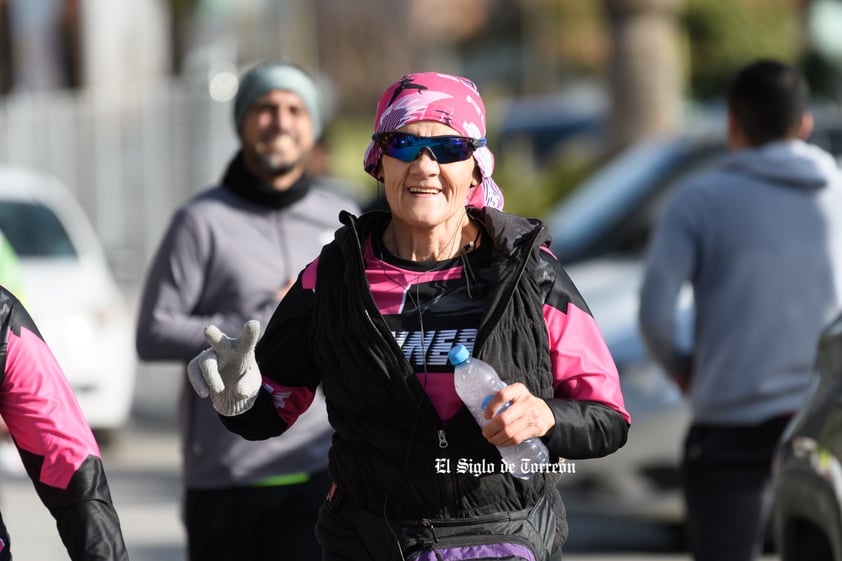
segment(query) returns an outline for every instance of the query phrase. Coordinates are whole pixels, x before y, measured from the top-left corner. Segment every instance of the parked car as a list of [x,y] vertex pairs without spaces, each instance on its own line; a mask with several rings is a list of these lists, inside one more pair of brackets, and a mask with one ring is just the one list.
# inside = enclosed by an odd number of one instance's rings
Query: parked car
[[[645,253],[650,236],[675,186],[691,176],[716,166],[728,154],[723,132],[709,128],[697,133],[690,132],[647,139],[626,150],[586,180],[544,217],[553,239],[552,248],[582,293],[600,327],[619,370],[626,404],[633,421],[627,445],[610,457],[577,462],[577,474],[564,480],[562,488],[569,502],[575,502],[577,508],[660,521],[670,524],[683,523],[684,511],[680,490],[679,469],[684,436],[691,415],[688,406],[671,378],[648,356],[637,325],[639,291],[643,276]],[[811,140],[838,155],[842,152],[842,127],[837,120],[821,118]],[[693,311],[692,292],[688,285],[679,299],[678,325],[681,343],[689,347],[692,340]]]
[[817,387],[810,400],[791,422],[784,434],[774,461],[775,487],[775,508],[773,524],[775,538],[782,561],[842,561],[842,314],[824,332],[819,343],[819,373],[816,380]]
[[728,151],[721,136],[678,134],[654,137],[641,141],[622,153],[581,184],[545,217],[553,237],[553,251],[567,265],[602,257],[629,257],[638,262],[644,252],[650,235],[675,185],[691,175],[709,168],[717,163]]
[[496,133],[490,141],[494,146],[495,153],[502,159],[515,155],[529,158],[537,165],[544,165],[568,150],[593,154],[600,152],[604,146],[607,101],[603,90],[596,86],[582,84],[563,93],[510,99],[500,102],[494,113],[502,116],[499,125],[495,127]]
[[68,377],[90,425],[101,439],[123,427],[129,419],[134,392],[136,357],[133,345],[134,327],[130,309],[109,269],[100,243],[83,210],[65,185],[52,176],[31,170],[15,168],[0,168],[0,228],[18,257],[22,292],[18,295],[30,311],[40,330]]

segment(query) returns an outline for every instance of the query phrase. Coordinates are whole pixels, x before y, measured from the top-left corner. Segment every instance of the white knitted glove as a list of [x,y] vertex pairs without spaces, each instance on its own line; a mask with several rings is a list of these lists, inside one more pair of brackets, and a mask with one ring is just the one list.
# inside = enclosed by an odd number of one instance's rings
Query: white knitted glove
[[203,351],[189,362],[187,370],[188,377],[196,393],[203,398],[210,396],[214,408],[223,416],[235,416],[247,411],[253,406],[263,381],[255,359],[254,351],[260,329],[260,323],[256,320],[250,320],[245,325],[239,338],[231,338],[224,334],[214,324],[205,328],[205,338],[212,347]]

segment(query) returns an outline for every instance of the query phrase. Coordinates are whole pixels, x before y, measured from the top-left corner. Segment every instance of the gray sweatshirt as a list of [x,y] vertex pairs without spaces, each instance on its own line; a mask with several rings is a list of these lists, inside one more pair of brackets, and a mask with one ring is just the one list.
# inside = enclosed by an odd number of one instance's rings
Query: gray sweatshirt
[[[653,356],[674,376],[691,372],[689,398],[696,424],[754,424],[777,415],[792,413],[803,405],[812,387],[819,333],[839,310],[842,302],[842,179],[833,157],[817,147],[800,141],[781,141],[732,153],[718,169],[696,177],[679,186],[652,238],[641,293],[639,320],[644,338]],[[681,349],[676,341],[676,300],[683,284],[691,283],[695,305],[693,349]]]
[[[358,212],[358,205],[320,188],[316,179],[305,196],[283,207],[267,206],[243,199],[224,187],[215,187],[194,198],[176,213],[149,269],[140,307],[137,332],[137,346],[140,357],[146,360],[174,360],[186,363],[207,346],[202,332],[207,324],[214,324],[231,337],[239,335],[247,319],[259,319],[264,330],[278,302],[275,293],[314,259],[339,225],[338,216],[341,209]],[[326,469],[332,430],[329,426],[321,392],[317,393],[313,406],[282,437],[252,443],[225,429],[208,399],[199,399],[183,376],[177,383],[180,387],[180,423],[185,487],[192,488],[220,488],[266,483],[280,476],[315,472]]]

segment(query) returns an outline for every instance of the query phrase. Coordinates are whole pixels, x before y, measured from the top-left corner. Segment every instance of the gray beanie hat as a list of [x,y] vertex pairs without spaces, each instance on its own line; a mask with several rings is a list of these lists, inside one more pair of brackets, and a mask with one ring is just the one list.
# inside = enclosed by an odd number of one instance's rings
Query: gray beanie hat
[[274,90],[283,90],[293,92],[299,96],[308,110],[312,121],[314,136],[317,140],[322,134],[322,116],[318,89],[313,79],[303,70],[294,64],[281,62],[265,62],[252,67],[243,74],[240,81],[234,104],[234,118],[236,130],[240,131],[247,111],[253,103],[268,92]]

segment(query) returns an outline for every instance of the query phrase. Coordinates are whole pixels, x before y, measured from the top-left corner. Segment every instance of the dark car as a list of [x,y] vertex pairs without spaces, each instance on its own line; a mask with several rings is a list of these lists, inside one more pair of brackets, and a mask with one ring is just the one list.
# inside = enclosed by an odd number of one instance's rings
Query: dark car
[[500,103],[494,112],[502,115],[496,135],[489,141],[500,158],[508,158],[514,155],[529,157],[537,166],[544,166],[568,150],[590,153],[599,153],[605,145],[606,102],[604,93],[597,87],[581,85],[558,94],[510,99]]
[[792,421],[784,434],[774,462],[775,496],[774,532],[782,561],[842,561],[842,449],[842,314],[824,332],[820,340],[817,386],[811,399]]
[[674,186],[689,176],[712,167],[726,154],[727,148],[721,136],[705,134],[679,134],[656,137],[644,140],[625,151],[575,189],[546,219],[553,237],[553,252],[566,264],[612,255],[641,256],[662,209]]

